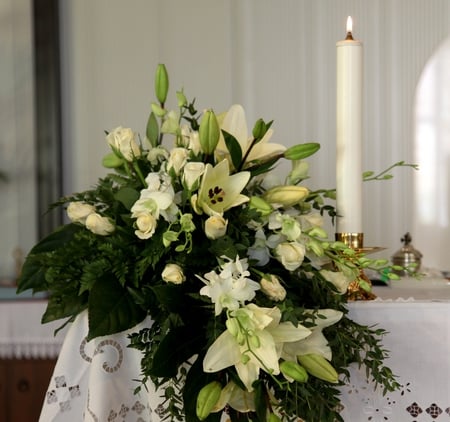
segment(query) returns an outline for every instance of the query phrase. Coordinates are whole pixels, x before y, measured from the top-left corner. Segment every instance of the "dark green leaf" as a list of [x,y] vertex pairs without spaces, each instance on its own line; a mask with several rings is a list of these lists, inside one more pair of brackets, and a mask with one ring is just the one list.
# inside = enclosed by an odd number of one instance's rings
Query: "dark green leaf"
[[128,187],[124,187],[119,190],[114,196],[115,199],[120,202],[125,206],[127,210],[130,210],[134,203],[138,200],[140,195],[138,191],[134,189]]
[[241,147],[239,143],[235,137],[229,133],[223,130],[222,131],[227,148],[230,153],[231,158],[233,166],[237,169],[241,167],[240,166],[242,161],[242,151]]
[[42,240],[33,247],[30,252],[30,255],[32,255],[40,253],[51,252],[63,246],[68,242],[73,239],[74,235],[81,230],[85,230],[84,226],[73,224],[68,224],[58,228],[51,234]]
[[88,339],[120,332],[133,327],[145,318],[146,313],[140,306],[136,305],[132,297],[126,289],[112,276],[100,278],[94,285],[91,290],[89,298],[89,330]]
[[67,295],[62,298],[58,296],[50,296],[47,308],[42,318],[42,323],[46,323],[57,320],[74,316],[78,314],[82,311],[87,308],[87,303],[86,296],[78,296],[74,294],[72,295]]
[[46,270],[38,262],[34,262],[31,257],[27,257],[24,264],[22,268],[21,274],[18,280],[17,294],[21,293],[31,288],[34,292],[47,291],[47,285],[45,277]]
[[185,290],[181,285],[168,284],[164,285],[160,285],[151,287],[152,291],[154,292],[159,303],[163,306],[170,312],[175,312],[180,309],[184,309],[182,304],[186,301],[186,294]]
[[[203,386],[216,379],[214,374],[210,374],[203,372],[202,362],[203,358],[198,358],[191,367],[187,375],[183,392],[183,396],[185,415],[185,422],[200,422],[196,414],[196,405],[198,393]],[[221,418],[221,412],[216,413],[212,413],[204,420],[208,422],[219,422]]]
[[256,412],[258,419],[256,420],[261,421],[266,421],[267,415],[267,410],[265,390],[263,383],[260,381],[255,381],[253,384],[255,395],[255,402]]
[[154,356],[154,363],[151,371],[153,376],[162,377],[173,377],[177,375],[178,366],[185,362],[198,352],[198,348],[201,347],[202,339],[200,338],[201,332],[197,331],[193,332],[189,327],[184,326],[172,328],[162,340]]
[[43,268],[38,259],[36,259],[36,255],[49,252],[52,252],[63,246],[68,242],[72,240],[75,234],[84,227],[73,224],[68,224],[59,228],[54,232],[42,240],[33,247],[24,262],[20,276],[18,280],[17,294],[32,288],[34,292],[44,291],[47,290],[47,284],[45,278],[45,274],[46,270]]

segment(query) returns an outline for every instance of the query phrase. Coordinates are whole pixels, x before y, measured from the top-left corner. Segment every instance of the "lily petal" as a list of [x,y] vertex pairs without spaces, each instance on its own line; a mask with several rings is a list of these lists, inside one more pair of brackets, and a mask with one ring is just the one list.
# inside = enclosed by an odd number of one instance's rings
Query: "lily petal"
[[208,350],[203,361],[203,368],[205,372],[216,372],[233,365],[240,361],[241,354],[237,343],[232,335],[226,330],[215,340]]

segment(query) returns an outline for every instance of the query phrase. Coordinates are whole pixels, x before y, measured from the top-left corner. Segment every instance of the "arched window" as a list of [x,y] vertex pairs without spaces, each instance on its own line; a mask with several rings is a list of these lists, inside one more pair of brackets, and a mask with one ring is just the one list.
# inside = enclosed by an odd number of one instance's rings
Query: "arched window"
[[415,180],[414,192],[415,196],[414,217],[414,224],[415,242],[419,249],[426,250],[427,254],[426,260],[427,266],[441,270],[450,270],[450,37],[438,49],[428,62],[423,71],[416,90],[415,113],[415,162],[419,164],[420,171]]

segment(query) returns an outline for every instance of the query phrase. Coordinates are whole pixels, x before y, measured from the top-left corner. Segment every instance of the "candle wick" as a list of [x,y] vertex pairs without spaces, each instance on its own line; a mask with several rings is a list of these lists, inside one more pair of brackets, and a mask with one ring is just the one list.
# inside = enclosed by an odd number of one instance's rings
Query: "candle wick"
[[352,32],[350,31],[348,31],[346,36],[345,40],[353,40]]

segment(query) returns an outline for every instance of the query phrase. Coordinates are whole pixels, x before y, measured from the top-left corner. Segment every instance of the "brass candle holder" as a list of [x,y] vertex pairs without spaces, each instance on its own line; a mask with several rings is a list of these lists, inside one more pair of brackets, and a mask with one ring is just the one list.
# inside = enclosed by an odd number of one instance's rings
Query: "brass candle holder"
[[[356,259],[363,253],[375,252],[384,248],[373,248],[375,247],[368,248],[364,247],[364,234],[362,233],[341,232],[335,234],[335,239],[343,243],[350,248],[356,251]],[[361,287],[361,280],[371,287],[372,285],[371,281],[366,275],[363,269],[360,269],[357,278],[350,283],[347,289],[347,296],[349,300],[372,300],[376,298],[375,294]]]

